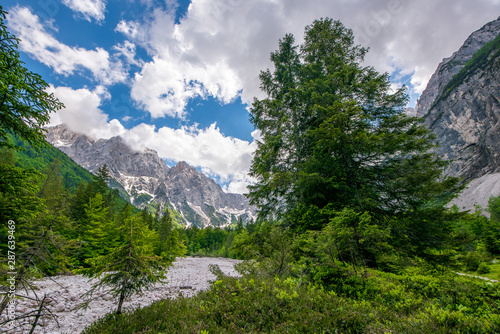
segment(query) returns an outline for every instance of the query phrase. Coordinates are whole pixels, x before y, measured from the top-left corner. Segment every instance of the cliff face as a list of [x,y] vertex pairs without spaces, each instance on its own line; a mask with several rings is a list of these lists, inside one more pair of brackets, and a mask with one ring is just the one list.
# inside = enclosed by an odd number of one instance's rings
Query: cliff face
[[498,196],[496,185],[500,179],[500,18],[473,33],[459,50],[440,64],[418,102],[416,109],[417,115],[424,117],[425,124],[436,134],[440,146],[435,152],[451,163],[446,170],[446,174],[462,178],[464,182],[471,182],[468,188],[456,202],[461,208],[470,209],[477,203],[486,208],[488,199],[491,195]]
[[175,166],[169,169],[164,160],[160,159],[154,150],[135,151],[120,137],[95,140],[87,136],[73,132],[64,125],[48,128],[47,139],[50,143],[71,157],[74,161],[90,171],[94,172],[105,163],[110,171],[110,176],[118,182],[113,185],[127,194],[131,202],[137,206],[142,207],[152,204],[157,204],[175,209],[179,214],[181,222],[187,225],[193,224],[200,227],[211,226],[223,226],[234,222],[241,216],[244,221],[255,218],[255,209],[249,205],[248,200],[240,194],[226,194],[217,183],[184,162],[180,162]]
[[424,117],[430,110],[432,105],[438,96],[442,94],[444,88],[448,83],[465,65],[485,44],[495,39],[498,35],[500,31],[500,18],[487,24],[480,29],[472,33],[467,39],[458,51],[451,56],[444,59],[438,66],[418,100],[415,110],[417,116]]

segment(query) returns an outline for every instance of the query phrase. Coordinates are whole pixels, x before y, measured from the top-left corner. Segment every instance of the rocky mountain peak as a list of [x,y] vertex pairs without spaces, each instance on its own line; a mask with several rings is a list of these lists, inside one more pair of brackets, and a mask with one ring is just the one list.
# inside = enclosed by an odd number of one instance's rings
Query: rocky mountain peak
[[422,117],[428,113],[432,105],[436,99],[442,92],[447,83],[459,72],[478,50],[479,50],[487,43],[497,37],[500,31],[500,16],[499,18],[486,24],[480,29],[472,33],[466,40],[459,50],[453,53],[450,57],[446,58],[439,64],[437,69],[429,81],[426,88],[422,93],[417,102],[415,110],[417,116]]
[[255,219],[255,208],[251,207],[245,197],[239,194],[226,194],[216,182],[201,173],[184,161],[180,162],[170,169],[154,150],[146,149],[139,151],[133,150],[121,136],[95,140],[82,134],[75,133],[65,126],[65,125],[47,128],[47,140],[89,171],[94,172],[101,166],[106,164],[112,177],[118,182],[114,185],[136,206],[143,207],[152,204],[159,204],[177,211],[179,215],[179,223],[188,225],[192,224],[202,227],[211,225],[218,226],[228,225],[236,221],[241,216],[244,220]]
[[477,31],[471,34],[462,47],[439,65],[417,103],[417,115],[424,117],[424,122],[435,135],[440,146],[434,152],[450,162],[444,173],[463,179],[464,183],[470,183],[468,188],[455,203],[465,209],[473,209],[476,203],[485,208],[489,197],[500,195],[496,190],[498,186],[492,186],[500,183],[500,18],[487,24]]
[[192,174],[197,172],[197,170],[193,167],[188,164],[184,161],[181,161],[177,163],[177,165],[171,168],[171,174],[173,175],[190,173]]

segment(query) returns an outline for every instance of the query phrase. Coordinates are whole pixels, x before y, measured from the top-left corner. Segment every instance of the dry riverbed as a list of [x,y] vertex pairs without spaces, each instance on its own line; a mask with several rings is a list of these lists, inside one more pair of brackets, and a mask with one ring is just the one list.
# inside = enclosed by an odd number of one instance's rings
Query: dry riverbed
[[[98,292],[94,294],[95,300],[91,302],[86,310],[75,310],[81,301],[80,296],[90,289],[91,282],[80,275],[72,276],[57,276],[34,282],[34,285],[39,289],[35,292],[40,300],[45,294],[49,308],[57,320],[57,322],[45,312],[38,322],[41,325],[36,328],[35,333],[80,333],[85,327],[106,314],[116,310],[117,302],[109,295]],[[124,308],[129,310],[148,305],[157,300],[169,297],[174,299],[180,292],[185,296],[189,296],[209,287],[209,281],[215,279],[208,269],[210,264],[218,265],[226,275],[237,276],[234,266],[239,260],[220,258],[188,257],[178,259],[168,273],[168,282],[164,284],[157,284],[153,289],[133,296],[124,302]],[[20,300],[16,308],[16,316],[32,311],[36,311],[38,302],[25,299]],[[8,331],[8,333],[28,333],[31,326],[27,325],[14,331]],[[4,333],[7,328],[2,328],[0,332]],[[34,297],[34,293],[30,292],[30,297]]]

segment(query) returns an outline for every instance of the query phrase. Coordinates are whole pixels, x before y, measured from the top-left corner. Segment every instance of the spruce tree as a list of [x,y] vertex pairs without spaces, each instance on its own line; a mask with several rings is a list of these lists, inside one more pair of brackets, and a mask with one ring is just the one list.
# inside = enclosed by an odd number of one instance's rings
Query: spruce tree
[[22,139],[27,141],[35,147],[46,144],[43,126],[49,122],[50,118],[49,113],[64,107],[54,95],[45,92],[49,85],[37,74],[30,72],[23,66],[18,49],[19,39],[9,32],[5,23],[6,13],[0,5],[0,147],[16,148],[7,135],[11,133]]
[[96,290],[105,289],[117,298],[118,304],[116,313],[121,315],[124,300],[129,297],[134,293],[138,293],[145,289],[151,288],[155,283],[163,281],[166,277],[166,268],[171,265],[171,261],[168,261],[161,257],[154,255],[154,247],[157,236],[142,221],[138,215],[125,219],[120,232],[125,238],[124,242],[112,252],[106,255],[87,259],[90,268],[83,271],[84,275],[98,280],[87,294],[90,298]]
[[[372,68],[361,65],[368,50],[354,43],[354,34],[341,23],[327,18],[316,21],[306,28],[303,45],[296,45],[293,35],[287,35],[280,41],[279,49],[270,55],[275,68],[260,73],[261,88],[268,96],[263,99],[255,99],[251,109],[251,121],[262,136],[252,162],[250,174],[258,180],[250,188],[249,199],[259,210],[259,219],[277,219],[297,230],[321,229],[347,207],[361,214],[367,212],[375,224],[393,225],[394,237],[406,239],[400,246],[410,243],[423,245],[420,250],[437,246],[449,231],[449,224],[443,204],[455,196],[459,189],[457,179],[441,176],[445,162],[429,151],[435,146],[434,137],[424,126],[419,118],[406,116],[405,109],[408,98],[405,87],[392,91],[388,74],[380,74]],[[429,230],[438,229],[428,242]]]

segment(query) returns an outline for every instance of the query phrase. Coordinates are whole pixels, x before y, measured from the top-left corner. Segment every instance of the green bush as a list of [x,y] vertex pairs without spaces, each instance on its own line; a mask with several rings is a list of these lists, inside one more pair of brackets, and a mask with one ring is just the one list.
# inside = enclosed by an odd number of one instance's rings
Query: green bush
[[361,277],[353,277],[350,283],[337,283],[351,289],[326,289],[316,284],[307,284],[299,279],[291,278],[258,279],[248,276],[236,279],[219,275],[209,291],[202,292],[191,298],[166,299],[122,316],[109,315],[87,328],[83,333],[252,333],[262,332],[269,333],[484,333],[498,333],[500,329],[499,303],[500,290],[498,285],[472,278],[459,276],[451,273],[439,276],[412,269],[407,273],[399,275],[370,270]]
[[477,271],[478,274],[487,274],[491,272],[489,265],[483,262],[479,264]]

